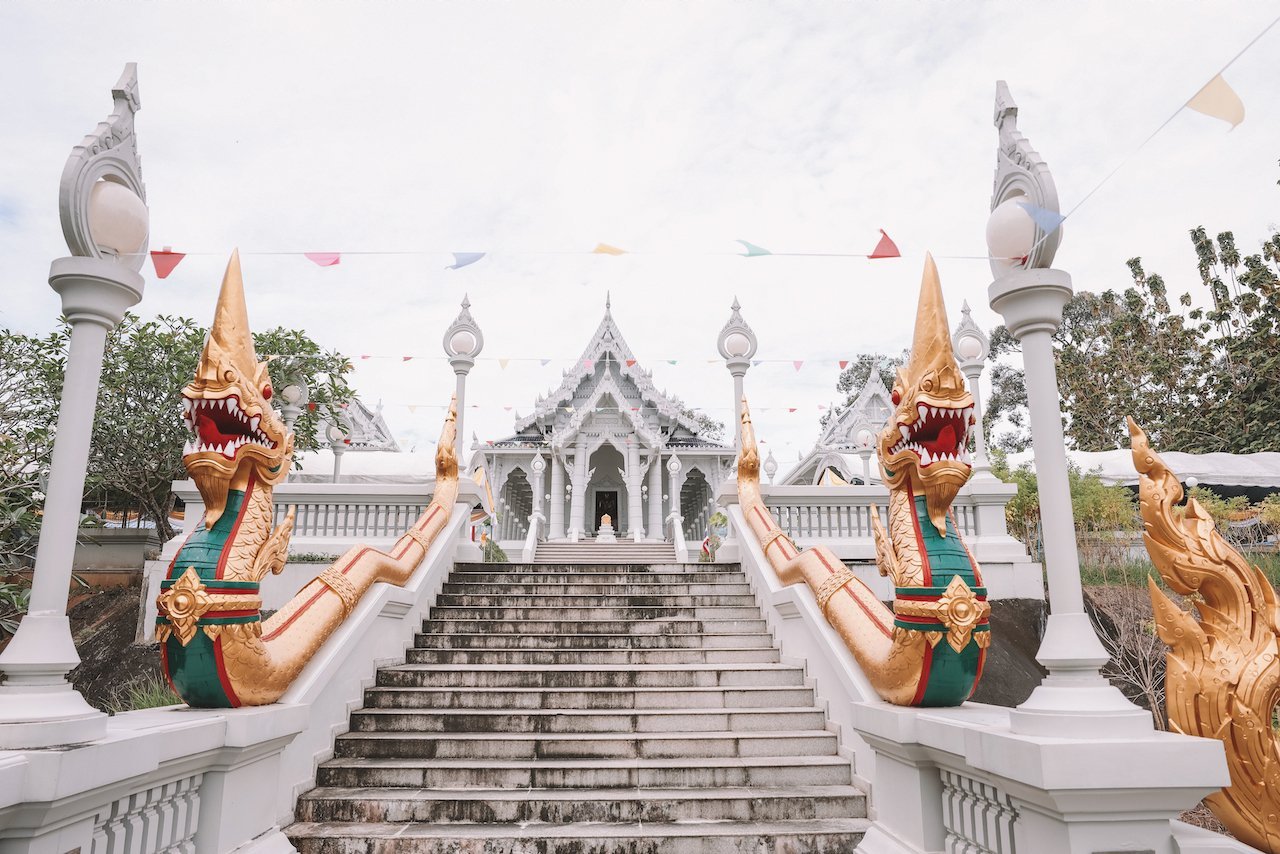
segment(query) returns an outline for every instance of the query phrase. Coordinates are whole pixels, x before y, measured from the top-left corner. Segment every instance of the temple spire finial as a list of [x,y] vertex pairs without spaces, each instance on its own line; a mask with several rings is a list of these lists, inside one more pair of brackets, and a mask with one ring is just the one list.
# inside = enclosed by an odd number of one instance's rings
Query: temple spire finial
[[606,313],[609,313],[611,310],[611,291],[606,290]]

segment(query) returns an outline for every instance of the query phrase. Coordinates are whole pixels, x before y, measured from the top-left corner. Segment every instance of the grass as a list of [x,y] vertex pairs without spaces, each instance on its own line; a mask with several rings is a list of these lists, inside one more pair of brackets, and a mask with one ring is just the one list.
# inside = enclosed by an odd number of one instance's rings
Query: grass
[[182,699],[172,690],[167,681],[162,678],[152,676],[136,679],[117,690],[112,700],[107,707],[108,713],[115,714],[127,711],[168,706],[184,703]]
[[[1125,586],[1145,588],[1148,575],[1155,577],[1160,588],[1167,588],[1152,563],[1147,559],[1105,563],[1081,563],[1081,582],[1087,586]],[[1280,587],[1280,553],[1272,552],[1252,552],[1243,554],[1249,562],[1260,569],[1274,587]]]
[[339,555],[322,553],[308,552],[288,554],[287,563],[332,563],[340,557]]

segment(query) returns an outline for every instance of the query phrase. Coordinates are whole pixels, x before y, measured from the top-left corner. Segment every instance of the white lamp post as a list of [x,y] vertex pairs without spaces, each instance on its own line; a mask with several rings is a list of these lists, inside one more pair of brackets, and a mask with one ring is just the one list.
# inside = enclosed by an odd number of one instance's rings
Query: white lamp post
[[460,463],[463,457],[463,429],[465,406],[465,385],[467,376],[483,347],[483,334],[469,311],[470,304],[468,298],[464,295],[460,313],[444,333],[443,344],[448,359],[456,374],[456,391],[457,421],[456,425],[457,445],[457,455]]
[[965,377],[974,400],[974,417],[976,422],[975,439],[975,451],[973,463],[973,479],[994,480],[987,456],[980,387],[980,379],[989,351],[989,338],[971,317],[971,310],[966,301],[962,309],[962,318],[953,335],[953,349],[962,373]]
[[870,459],[875,453],[875,435],[868,428],[863,428],[856,436],[857,447],[856,452],[862,461],[864,485],[870,485]]
[[134,129],[134,115],[140,107],[135,64],[129,63],[112,92],[115,107],[110,117],[73,149],[62,174],[59,203],[63,231],[72,256],[53,261],[48,282],[61,298],[63,311],[71,328],[58,421],[28,610],[0,660],[7,681],[0,688],[0,749],[45,747],[94,741],[105,736],[107,716],[90,706],[65,677],[79,662],[66,611],[94,414],[107,335],[142,297],[144,281],[140,273],[149,241],[149,218]]
[[287,430],[292,431],[297,419],[308,400],[308,390],[304,382],[297,380],[286,385],[280,392],[282,402],[281,411]]
[[769,453],[763,465],[763,469],[768,479],[770,484],[772,484],[778,469],[778,464],[773,454],[772,449],[770,449]]
[[751,359],[759,348],[755,334],[743,319],[740,313],[740,305],[736,297],[731,307],[731,316],[721,331],[717,341],[718,350],[734,380],[735,448],[741,448],[741,411],[743,392],[743,381]]
[[326,437],[331,450],[334,456],[334,465],[332,482],[337,483],[339,479],[342,455],[346,452],[349,441],[349,430],[342,424],[330,424],[326,430]]
[[1046,235],[1024,205],[1032,205],[1055,216],[1058,208],[1056,189],[1046,164],[1016,128],[1017,109],[1003,80],[997,84],[995,123],[999,131],[998,161],[987,236],[994,280],[989,289],[990,307],[1001,314],[1010,333],[1021,343],[1041,514],[1050,608],[1046,631],[1036,658],[1050,673],[1025,702],[1010,714],[1014,732],[1052,737],[1122,737],[1152,730],[1152,715],[1132,704],[1099,673],[1109,658],[1084,609],[1053,349],[1051,337],[1061,323],[1063,308],[1073,293],[1068,273],[1049,268],[1061,236],[1061,227]]

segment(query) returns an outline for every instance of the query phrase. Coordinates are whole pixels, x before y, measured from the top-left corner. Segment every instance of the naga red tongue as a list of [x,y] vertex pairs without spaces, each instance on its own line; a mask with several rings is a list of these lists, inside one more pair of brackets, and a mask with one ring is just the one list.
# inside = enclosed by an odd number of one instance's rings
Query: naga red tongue
[[221,445],[236,437],[230,434],[224,434],[219,428],[214,419],[203,413],[199,413],[195,416],[196,428],[202,443]]
[[941,453],[953,453],[957,448],[958,444],[956,431],[950,423],[941,428],[934,439],[923,443],[930,455],[935,457]]

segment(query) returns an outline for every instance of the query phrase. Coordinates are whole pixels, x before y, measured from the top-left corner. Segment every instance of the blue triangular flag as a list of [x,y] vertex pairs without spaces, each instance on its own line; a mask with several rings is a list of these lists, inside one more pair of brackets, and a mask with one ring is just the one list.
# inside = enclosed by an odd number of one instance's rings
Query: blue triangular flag
[[1065,217],[1059,213],[1045,209],[1029,202],[1016,203],[1028,213],[1039,228],[1046,236],[1052,234],[1062,223]]
[[772,254],[769,250],[746,241],[739,239],[735,242],[739,242],[748,251],[741,257],[752,257],[768,255]]
[[455,263],[446,267],[445,269],[455,270],[467,266],[476,262],[483,258],[486,254],[485,252],[454,252]]

